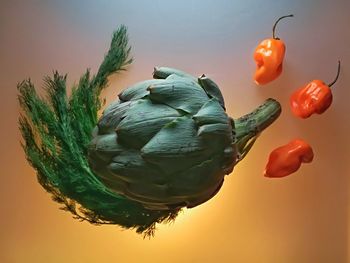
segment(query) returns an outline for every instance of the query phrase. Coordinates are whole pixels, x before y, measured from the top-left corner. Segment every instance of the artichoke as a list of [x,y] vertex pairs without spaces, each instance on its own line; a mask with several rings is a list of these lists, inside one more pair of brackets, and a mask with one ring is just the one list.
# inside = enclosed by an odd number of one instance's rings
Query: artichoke
[[[234,120],[226,114],[223,96],[215,83],[204,75],[198,78],[192,76],[179,70],[163,67],[154,69],[153,75],[154,79],[141,82],[126,89],[118,95],[119,98],[105,109],[93,133],[93,138],[89,146],[89,160],[90,166],[101,181],[110,189],[116,193],[140,203],[147,209],[160,210],[167,210],[184,207],[194,207],[212,198],[220,189],[224,180],[224,176],[231,173],[235,164],[242,157],[244,149],[237,147],[243,141],[236,141],[235,126]],[[256,113],[245,119],[244,127],[248,127],[249,140],[256,136],[258,132],[252,133],[252,128],[257,128]],[[270,100],[264,107],[274,105],[278,104],[274,101]],[[272,113],[274,117],[280,113],[277,106],[277,111]]]
[[106,86],[108,76],[123,69],[132,61],[129,57],[130,49],[125,27],[121,26],[113,35],[111,46],[95,76],[91,76],[89,70],[82,76],[78,84],[74,85],[69,98],[66,92],[66,77],[56,72],[53,77],[45,78],[45,86],[48,96],[43,98],[37,94],[31,81],[26,80],[18,84],[19,102],[23,112],[19,118],[20,128],[24,141],[22,145],[28,161],[36,169],[39,182],[55,201],[63,205],[62,209],[71,212],[75,218],[95,224],[114,224],[127,228],[136,228],[137,232],[152,236],[156,223],[173,221],[183,207],[194,207],[212,198],[219,190],[223,183],[225,175],[230,174],[236,164],[244,158],[261,132],[276,120],[281,110],[280,103],[270,98],[251,113],[235,120],[226,114],[224,99],[217,85],[210,79],[204,75],[197,78],[179,70],[163,67],[155,68],[152,79],[135,84],[120,93],[117,100],[104,109],[102,115],[98,120],[98,111],[101,107],[100,93]]

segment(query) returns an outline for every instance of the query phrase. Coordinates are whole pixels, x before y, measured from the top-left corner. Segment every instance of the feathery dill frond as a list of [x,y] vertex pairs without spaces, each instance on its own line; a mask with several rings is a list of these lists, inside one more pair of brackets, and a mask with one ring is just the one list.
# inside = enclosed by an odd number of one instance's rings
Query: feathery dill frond
[[101,107],[100,93],[105,88],[110,75],[122,70],[132,62],[126,27],[122,25],[113,35],[110,47],[96,75],[91,77],[89,69],[82,76],[78,84],[72,88],[72,94],[68,99],[66,87],[66,77],[55,71],[52,77],[46,77],[44,87],[48,98],[38,96],[30,79],[20,82],[17,87],[19,92],[18,99],[23,112],[19,118],[19,126],[24,142],[21,143],[28,161],[37,173],[38,182],[42,185],[44,189],[52,195],[52,199],[62,205],[61,209],[72,213],[74,218],[94,224],[115,224],[125,228],[136,228],[137,232],[149,237],[153,235],[156,223],[169,222],[175,219],[180,210],[157,211],[146,209],[140,204],[125,198],[111,191],[98,180],[90,168],[87,159],[87,146],[91,139],[91,133],[97,122],[97,114]]

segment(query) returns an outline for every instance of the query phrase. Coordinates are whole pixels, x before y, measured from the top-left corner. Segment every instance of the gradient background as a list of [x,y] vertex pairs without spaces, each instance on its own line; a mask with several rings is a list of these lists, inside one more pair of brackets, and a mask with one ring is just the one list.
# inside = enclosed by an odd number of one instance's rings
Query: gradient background
[[[133,1],[129,0],[107,1],[2,1],[0,5],[0,89],[1,121],[0,248],[0,262],[238,262],[259,263],[330,262],[335,263],[350,262],[349,252],[350,236],[349,224],[350,126],[349,114],[350,80],[349,72],[350,64],[350,0],[301,0],[287,1],[230,0]],[[108,103],[114,100],[119,91],[134,82],[150,78],[154,65],[165,65],[182,69],[196,75],[205,73],[219,84],[226,100],[227,110],[231,116],[237,117],[250,111],[268,97],[275,97],[284,106],[282,115],[276,123],[263,133],[246,159],[235,168],[234,174],[228,176],[220,192],[208,202],[193,209],[185,210],[172,225],[159,225],[155,238],[147,241],[133,231],[124,231],[114,226],[95,226],[73,220],[70,214],[60,210],[36,181],[35,173],[26,161],[19,143],[21,139],[17,125],[19,109],[16,99],[16,83],[30,76],[39,90],[44,75],[51,74],[54,69],[68,74],[69,84],[75,83],[87,67],[96,71],[109,44],[112,31],[122,23],[127,24],[135,62],[126,71],[112,78],[109,88],[103,93]],[[256,45],[263,39],[271,36],[271,27],[276,18],[291,13],[295,14],[295,19],[287,19],[280,23],[277,34],[288,44],[284,72],[278,80],[263,88],[255,86],[251,78],[255,68],[252,53]],[[328,82],[335,77],[337,59],[342,59],[341,77],[334,87],[334,104],[325,114],[305,120],[294,119],[288,108],[289,95],[294,89],[315,78],[320,78]],[[295,137],[305,138],[313,147],[316,159],[292,176],[279,180],[265,179],[262,174],[268,155],[273,148],[286,143]]]

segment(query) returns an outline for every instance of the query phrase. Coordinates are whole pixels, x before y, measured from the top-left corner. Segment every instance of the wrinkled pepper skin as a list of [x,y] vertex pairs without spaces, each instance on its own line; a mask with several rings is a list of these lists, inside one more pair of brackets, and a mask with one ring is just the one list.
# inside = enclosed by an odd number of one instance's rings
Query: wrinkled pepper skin
[[276,37],[275,32],[277,24],[283,19],[288,17],[292,17],[295,15],[291,14],[280,17],[277,19],[273,26],[272,31],[272,38],[264,39],[256,48],[254,54],[254,58],[257,67],[254,76],[254,80],[257,85],[264,85],[269,83],[279,77],[282,71],[283,66],[283,62],[286,49],[284,42],[280,38]]
[[329,86],[324,83],[323,81],[319,80],[314,80],[295,91],[290,98],[290,105],[292,113],[296,116],[304,119],[309,117],[313,114],[318,113],[316,114],[321,114],[327,110],[331,104],[333,99],[332,92]]
[[256,63],[257,67],[255,72],[254,79],[255,83],[259,85],[265,85],[279,77],[282,71],[283,66],[283,62],[285,54],[285,50],[286,50],[284,42],[278,39],[270,38],[271,39],[266,39],[261,42],[256,48],[254,54],[254,59]]
[[287,144],[277,148],[270,153],[269,159],[264,172],[265,177],[275,178],[279,178],[287,176],[297,171],[300,167],[302,163],[308,163],[312,162],[314,156],[313,151],[311,147],[308,143],[303,140],[299,139],[295,139]]

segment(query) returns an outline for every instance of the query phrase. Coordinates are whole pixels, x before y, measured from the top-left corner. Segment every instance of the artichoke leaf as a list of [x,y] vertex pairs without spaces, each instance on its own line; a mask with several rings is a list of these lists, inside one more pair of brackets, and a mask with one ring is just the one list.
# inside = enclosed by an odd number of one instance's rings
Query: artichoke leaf
[[113,110],[109,110],[106,114],[105,112],[100,119],[97,124],[98,126],[98,135],[112,133],[119,123],[125,116],[126,113],[131,109],[133,104],[135,104],[135,101],[129,101],[127,102],[121,103],[115,106]]
[[224,99],[222,94],[217,84],[212,80],[204,75],[202,75],[202,76],[198,78],[198,82],[201,86],[206,92],[210,97],[215,98],[219,101],[220,105],[225,109]]
[[163,118],[156,118],[150,119],[140,120],[136,122],[129,120],[124,121],[117,127],[116,132],[118,135],[119,142],[124,145],[137,149],[141,149],[163,126],[173,121],[178,117],[165,117]]
[[118,96],[120,100],[125,101],[135,100],[140,99],[148,95],[149,93],[150,92],[146,89],[151,85],[155,84],[159,84],[163,82],[163,80],[155,79],[150,79],[152,80],[148,80],[140,82],[139,82],[127,88],[121,92]]
[[124,148],[117,143],[117,134],[113,133],[105,135],[102,136],[98,136],[92,140],[93,143],[96,139],[95,149],[96,151],[103,152],[113,152],[117,154],[125,150]]
[[249,135],[246,136],[237,141],[237,147],[238,153],[236,163],[240,162],[246,156],[253,146],[256,140],[259,136],[261,134],[258,134],[254,136],[253,137]]
[[224,149],[224,153],[222,161],[222,165],[221,168],[224,174],[228,175],[232,172],[236,162],[237,158],[237,148],[235,144],[232,144]]
[[97,136],[92,139],[88,146],[90,156],[92,153],[101,161],[99,162],[105,163],[110,161],[111,157],[112,157],[119,154],[125,150],[125,148],[124,148],[117,143],[117,136],[114,132],[110,134]]
[[176,118],[181,116],[179,111],[165,105],[161,104],[154,104],[148,100],[139,100],[134,105],[127,113],[125,117],[119,124],[116,129],[117,134],[120,141],[121,142],[131,147],[139,149],[149,141],[162,127],[176,119]]
[[[203,191],[207,190],[207,188],[218,182],[222,180],[223,174],[220,169],[219,165],[220,161],[220,156],[217,154],[195,165],[171,178],[171,184],[175,186],[173,194],[176,196],[183,196],[193,194],[194,192],[198,194],[198,196],[201,196]],[[197,189],[194,191],[194,187],[198,188],[202,187],[204,189]]]
[[116,100],[111,103],[104,109],[102,114],[105,115],[109,114],[110,112],[115,111],[119,104],[120,106],[121,102],[121,101],[117,99],[118,100]]
[[199,163],[208,158],[213,153],[214,149],[205,144],[204,140],[197,136],[197,128],[192,118],[185,116],[178,118],[165,126],[141,149],[141,155],[144,159],[161,167],[165,171],[171,171],[175,173],[193,166],[194,163]]
[[228,124],[228,117],[224,110],[219,103],[219,102],[216,98],[212,98],[204,104],[201,108],[193,117],[193,118],[198,125],[211,124],[220,123],[224,124]]
[[180,70],[168,67],[156,67],[154,68],[153,77],[155,79],[165,79],[169,77],[171,75],[176,75],[181,77],[188,78],[196,82],[197,82],[197,79],[191,75]]
[[222,136],[222,141],[224,141],[226,143],[232,141],[232,132],[230,127],[228,124],[224,124],[218,123],[216,124],[207,124],[199,127],[198,132],[197,131],[198,136],[208,136],[215,137]]
[[150,92],[149,97],[152,101],[165,104],[175,109],[181,110],[193,114],[197,113],[197,112],[208,99],[208,97],[204,91],[200,86],[189,79],[183,78],[178,79],[166,80],[160,84],[151,85],[148,89]]
[[136,102],[128,109],[127,113],[123,119],[119,124],[120,125],[128,121],[133,122],[139,122],[143,120],[155,119],[159,119],[165,117],[180,117],[181,115],[178,110],[172,108],[166,105],[160,104],[152,103],[152,101],[145,99],[143,99]]
[[127,150],[119,155],[114,157],[111,162],[108,166],[108,169],[116,176],[127,182],[141,182],[145,184],[163,184],[167,179],[158,168],[146,162],[141,156],[139,151],[135,150]]

